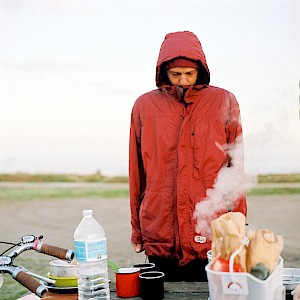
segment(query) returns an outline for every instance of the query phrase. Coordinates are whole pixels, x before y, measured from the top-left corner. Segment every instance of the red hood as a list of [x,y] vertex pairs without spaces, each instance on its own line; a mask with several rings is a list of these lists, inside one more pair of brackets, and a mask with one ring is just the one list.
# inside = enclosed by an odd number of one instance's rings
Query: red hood
[[[161,66],[168,61],[177,57],[185,57],[197,61],[202,68],[202,75],[206,79],[201,83],[209,84],[210,75],[205,56],[200,42],[195,34],[191,32],[187,31],[177,32],[167,34],[161,46],[157,62],[156,69],[156,83],[157,87],[161,87],[163,85],[162,78]],[[180,45],[180,48],[177,46]]]

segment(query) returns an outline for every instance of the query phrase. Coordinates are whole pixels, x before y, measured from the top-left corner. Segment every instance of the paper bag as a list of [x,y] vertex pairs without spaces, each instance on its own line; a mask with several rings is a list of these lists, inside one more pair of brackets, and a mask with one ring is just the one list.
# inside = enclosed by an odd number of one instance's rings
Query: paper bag
[[[232,253],[239,249],[242,244],[242,241],[245,236],[245,223],[246,219],[243,213],[237,212],[229,212],[222,215],[216,219],[211,222],[212,232],[212,258],[213,260],[219,257],[229,261],[230,257]],[[243,245],[242,251],[235,256],[234,263],[240,265],[245,272],[246,270],[246,250]]]
[[284,243],[283,240],[283,236],[275,234],[269,230],[265,229],[256,231],[254,235],[250,238],[250,242],[247,251],[247,270],[249,273],[253,267],[254,269],[257,265],[262,264],[268,269],[270,273],[274,270],[277,265]]

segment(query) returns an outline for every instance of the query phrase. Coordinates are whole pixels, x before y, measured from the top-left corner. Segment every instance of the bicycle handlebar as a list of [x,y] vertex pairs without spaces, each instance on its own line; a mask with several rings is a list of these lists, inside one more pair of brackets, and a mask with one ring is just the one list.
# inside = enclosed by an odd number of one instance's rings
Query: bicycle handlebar
[[74,251],[50,245],[42,242],[38,242],[34,247],[34,249],[38,252],[48,255],[56,257],[60,259],[72,261],[74,257]]
[[24,268],[20,267],[12,266],[13,261],[18,255],[27,250],[34,250],[41,253],[59,258],[65,260],[72,261],[75,255],[73,250],[69,250],[62,248],[54,246],[41,242],[42,236],[36,237],[32,235],[22,237],[22,242],[17,245],[16,243],[17,248],[6,256],[0,256],[0,273],[10,273],[13,278],[29,290],[37,295],[42,298],[44,297],[48,290],[44,285],[39,283],[38,281],[31,277],[34,274],[28,274]]
[[29,290],[34,293],[41,298],[43,298],[46,294],[48,291],[47,287],[46,287],[42,284],[41,284],[36,280],[33,278],[28,274],[21,269],[22,268],[16,267],[12,272],[12,277],[21,284]]
[[27,250],[29,250],[33,249],[38,252],[65,260],[72,261],[75,255],[73,250],[69,250],[47,244],[41,241],[42,236],[38,238],[31,235],[30,236],[26,236],[22,238],[23,244],[9,254],[8,256],[12,258],[13,259],[23,252]]

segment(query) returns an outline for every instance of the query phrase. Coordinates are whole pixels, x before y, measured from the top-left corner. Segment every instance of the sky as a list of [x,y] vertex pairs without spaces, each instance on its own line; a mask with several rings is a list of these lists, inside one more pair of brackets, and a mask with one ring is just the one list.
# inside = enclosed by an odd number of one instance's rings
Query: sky
[[300,173],[300,129],[299,106],[300,56],[300,2],[296,0],[184,0],[128,0],[0,0],[0,173],[28,172],[33,173],[94,173],[98,171],[105,175],[128,175],[128,142],[131,110],[135,100],[142,94],[155,88],[155,68],[160,46],[167,33],[186,30],[194,32],[201,42],[211,74],[211,85],[227,89],[235,95],[240,105],[243,126],[245,154],[245,172],[250,175],[272,173]]

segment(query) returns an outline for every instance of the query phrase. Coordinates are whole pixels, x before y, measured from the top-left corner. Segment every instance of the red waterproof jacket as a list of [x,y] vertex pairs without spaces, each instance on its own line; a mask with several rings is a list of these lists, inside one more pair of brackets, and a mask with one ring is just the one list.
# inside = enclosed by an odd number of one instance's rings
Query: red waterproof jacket
[[[229,154],[216,145],[227,145],[233,143],[242,133],[239,107],[234,95],[225,90],[209,85],[209,72],[200,42],[193,33],[187,31],[168,34],[161,46],[156,69],[156,83],[158,88],[139,97],[136,101],[132,110],[130,136],[129,163],[129,177],[132,235],[131,242],[144,244],[146,255],[153,255],[163,257],[178,258],[182,266],[195,258],[206,258],[206,252],[211,248],[211,242],[205,237],[199,235],[195,229],[196,221],[193,217],[196,203],[205,199],[207,189],[212,188],[215,180],[222,167],[230,167],[230,159]],[[203,70],[199,72],[203,83],[189,87],[182,100],[178,87],[164,84],[162,64],[176,57],[184,57],[197,61]],[[246,201],[245,196],[240,196],[229,209],[217,212],[216,216],[231,210],[240,211],[246,215]]]

